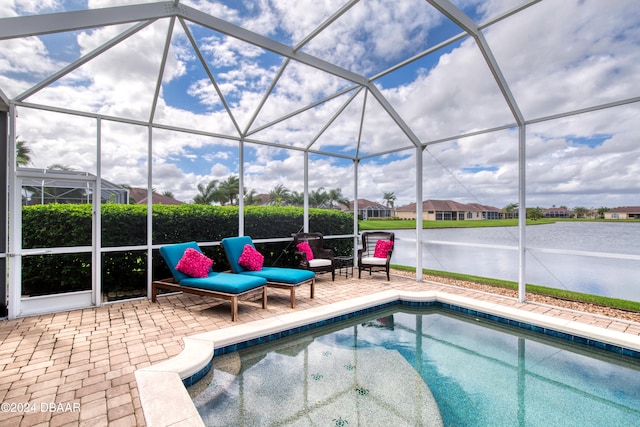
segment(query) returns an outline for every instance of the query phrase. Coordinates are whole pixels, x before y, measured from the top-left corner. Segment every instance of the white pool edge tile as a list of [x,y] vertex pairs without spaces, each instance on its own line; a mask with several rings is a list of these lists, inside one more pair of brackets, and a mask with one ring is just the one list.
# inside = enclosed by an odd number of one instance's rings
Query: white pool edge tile
[[640,352],[640,336],[633,335],[559,318],[548,316],[498,304],[440,291],[413,292],[389,290],[298,312],[294,312],[244,324],[191,336],[184,339],[184,349],[180,354],[171,359],[140,369],[135,372],[142,407],[148,427],[187,425],[199,426],[204,425],[182,381],[200,371],[211,361],[215,348],[222,347],[321,321],[380,305],[397,301],[418,302],[438,302],[522,322],[635,350]]
[[162,427],[184,425],[196,427],[205,426],[192,400],[177,373],[169,371],[136,370],[135,375],[141,404],[147,427]]

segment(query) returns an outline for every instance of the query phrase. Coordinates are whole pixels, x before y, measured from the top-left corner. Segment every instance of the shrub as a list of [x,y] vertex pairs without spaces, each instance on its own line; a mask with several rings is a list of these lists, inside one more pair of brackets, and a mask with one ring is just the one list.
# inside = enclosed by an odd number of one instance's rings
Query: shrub
[[[189,241],[214,242],[239,234],[238,206],[184,205],[154,205],[152,213],[153,228],[152,243],[158,245]],[[91,205],[61,204],[23,206],[23,248],[28,249],[55,247],[90,247],[92,243],[91,226],[92,222]],[[23,258],[23,294],[31,296],[91,289],[91,253],[29,255]],[[106,251],[101,254],[102,290],[109,300],[146,295],[147,279],[147,253],[144,249],[143,250]],[[147,241],[147,205],[104,204],[101,208],[101,248],[121,246],[144,246]],[[264,207],[250,206],[245,208],[245,233],[254,239],[287,238],[303,229],[303,209],[294,207]],[[335,210],[309,209],[310,230],[328,235],[352,234],[353,219],[350,214]],[[297,263],[291,241],[255,244],[265,257],[265,265],[295,266]],[[214,269],[218,271],[228,270],[229,266],[220,245],[202,247],[204,253],[215,261]],[[170,271],[156,250],[153,255],[152,278],[170,277]],[[350,254],[352,250],[352,239],[335,239],[326,242],[338,254]]]

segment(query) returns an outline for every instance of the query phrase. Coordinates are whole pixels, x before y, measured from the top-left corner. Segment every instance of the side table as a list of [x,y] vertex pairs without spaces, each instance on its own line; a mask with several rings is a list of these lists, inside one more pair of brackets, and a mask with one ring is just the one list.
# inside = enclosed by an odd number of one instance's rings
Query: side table
[[340,276],[344,274],[347,279],[349,276],[353,277],[353,267],[354,269],[353,260],[353,256],[335,256],[334,259],[336,262],[336,266],[338,269],[338,275]]

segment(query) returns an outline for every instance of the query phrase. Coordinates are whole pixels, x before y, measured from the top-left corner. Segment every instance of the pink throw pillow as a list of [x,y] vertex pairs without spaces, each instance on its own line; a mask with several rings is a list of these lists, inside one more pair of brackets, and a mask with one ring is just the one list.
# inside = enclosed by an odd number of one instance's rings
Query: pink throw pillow
[[192,248],[187,248],[175,268],[179,271],[189,276],[197,278],[202,278],[207,277],[210,270],[213,264],[213,260],[209,258],[197,250]]
[[379,258],[386,258],[387,256],[387,252],[393,248],[393,246],[394,242],[390,240],[377,240],[374,252],[374,257]]
[[302,242],[296,245],[296,246],[299,251],[305,253],[307,261],[310,261],[314,259],[314,256],[312,251],[308,242]]
[[240,257],[238,261],[239,265],[251,271],[261,271],[264,261],[264,256],[257,251],[252,245],[246,244]]

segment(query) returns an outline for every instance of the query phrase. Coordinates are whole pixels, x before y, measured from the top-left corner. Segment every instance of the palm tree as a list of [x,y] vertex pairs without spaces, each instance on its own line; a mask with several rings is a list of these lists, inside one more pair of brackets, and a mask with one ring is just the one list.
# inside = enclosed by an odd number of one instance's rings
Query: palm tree
[[502,209],[505,213],[504,218],[508,219],[512,218],[516,218],[515,217],[514,213],[518,212],[519,204],[517,203],[511,203],[509,204]]
[[289,190],[282,184],[278,184],[274,189],[269,192],[269,203],[276,206],[281,206],[289,201],[291,194],[290,190]]
[[386,204],[386,206],[392,209],[394,208],[394,204],[396,199],[396,196],[394,192],[385,192],[383,196],[383,200],[385,200]]
[[174,194],[170,191],[167,190],[167,191],[162,192],[162,195],[166,197],[168,197],[174,199],[175,199],[175,198]]
[[606,212],[610,211],[610,208],[606,207],[599,207],[597,210],[599,218],[602,219],[604,218]]
[[304,204],[304,193],[300,193],[296,191],[294,191],[290,193],[288,203],[294,206],[303,206]]
[[46,170],[65,171],[71,171],[75,170],[73,167],[56,163],[57,164],[54,164],[47,166]]
[[573,210],[577,218],[585,218],[589,212],[589,209],[588,209],[584,207],[575,207],[574,210]]
[[234,175],[228,177],[226,181],[221,182],[218,188],[218,200],[223,205],[228,203],[231,205],[237,204],[239,193],[239,177]]
[[323,186],[318,189],[310,192],[309,197],[309,202],[310,206],[315,207],[322,207],[327,203],[328,199],[328,193],[324,191]]
[[536,220],[540,219],[544,217],[543,210],[541,207],[536,207],[534,208],[526,208],[527,214],[527,219]]
[[504,210],[505,212],[510,213],[511,213],[517,210],[519,205],[518,203],[511,203],[505,207]]
[[252,189],[252,190],[245,194],[244,197],[244,204],[247,205],[258,205],[260,202],[260,198],[256,197],[256,193],[257,194],[255,189]]
[[31,163],[31,159],[30,154],[32,153],[30,148],[26,146],[26,141],[16,141],[16,166],[18,167],[22,166],[26,166]]
[[193,198],[194,204],[210,204],[216,201],[216,196],[218,180],[212,180],[205,186],[201,183],[198,184],[197,187],[199,194]]
[[350,201],[343,196],[340,188],[335,188],[337,189],[332,189],[328,191],[327,198],[328,196],[329,209],[334,209],[334,203],[337,204],[342,204],[348,206]]

